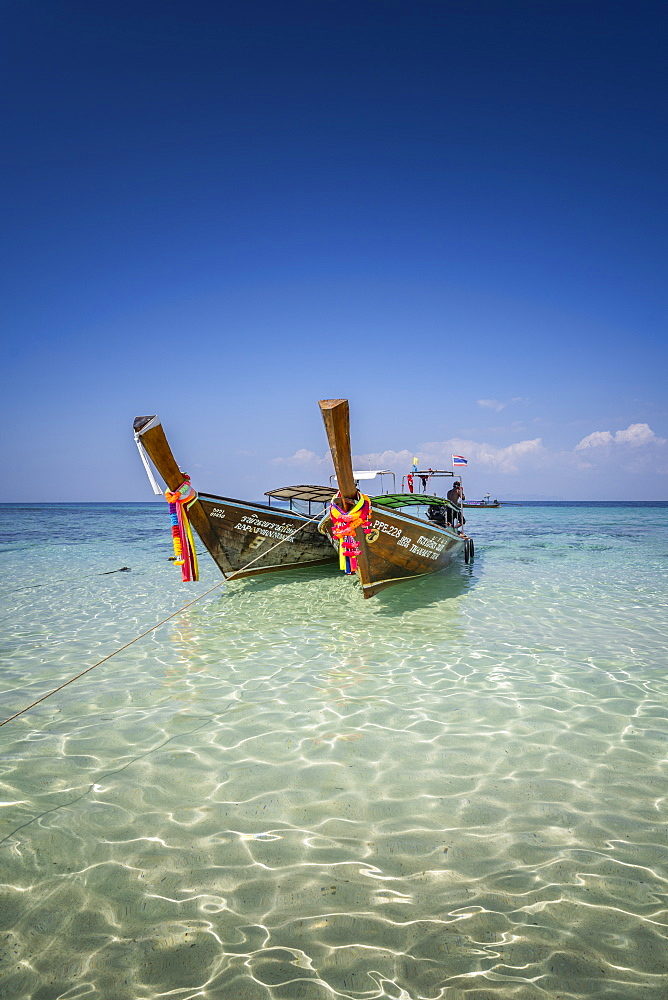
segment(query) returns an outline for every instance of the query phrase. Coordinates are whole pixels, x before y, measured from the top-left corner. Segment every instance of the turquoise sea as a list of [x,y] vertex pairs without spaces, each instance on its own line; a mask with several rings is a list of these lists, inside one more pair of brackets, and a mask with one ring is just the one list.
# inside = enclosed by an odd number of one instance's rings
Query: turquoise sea
[[[466,512],[477,560],[363,601],[356,585],[332,567],[226,583],[0,730],[0,996],[17,1000],[192,1000],[376,1000],[660,1000],[668,996],[668,504],[532,504]],[[0,507],[3,612],[0,721],[124,645],[222,580],[206,554],[199,584],[183,585],[173,564],[166,504],[8,504]]]

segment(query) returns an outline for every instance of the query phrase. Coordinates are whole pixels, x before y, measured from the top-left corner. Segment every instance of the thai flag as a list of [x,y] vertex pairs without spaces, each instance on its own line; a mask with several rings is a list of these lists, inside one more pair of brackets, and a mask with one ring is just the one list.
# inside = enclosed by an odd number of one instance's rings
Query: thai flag
[[460,466],[458,467],[463,467],[467,466],[467,459],[462,456],[458,455],[452,455],[452,461],[453,467]]

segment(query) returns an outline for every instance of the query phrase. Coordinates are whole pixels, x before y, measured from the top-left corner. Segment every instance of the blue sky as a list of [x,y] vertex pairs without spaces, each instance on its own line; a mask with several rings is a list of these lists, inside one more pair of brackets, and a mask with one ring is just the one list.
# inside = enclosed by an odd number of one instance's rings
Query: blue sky
[[2,266],[5,342],[4,501],[150,499],[130,430],[135,414],[159,413],[178,459],[201,490],[255,498],[278,484],[327,480],[330,470],[317,399],[346,396],[351,400],[353,445],[358,465],[389,464],[402,474],[414,453],[426,464],[447,464],[452,451],[466,455],[468,494],[595,499],[668,499],[668,406],[666,400],[666,59],[668,11],[664,3],[611,0],[319,0],[220,2],[43,0],[5,10],[2,197],[6,237]]

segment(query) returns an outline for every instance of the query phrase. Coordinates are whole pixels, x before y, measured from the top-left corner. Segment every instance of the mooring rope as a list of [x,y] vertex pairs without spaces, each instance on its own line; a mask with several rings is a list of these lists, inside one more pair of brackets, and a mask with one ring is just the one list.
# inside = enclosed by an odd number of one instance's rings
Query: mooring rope
[[308,524],[317,519],[321,518],[323,514],[319,514],[301,524],[297,529],[228,577],[222,580],[214,586],[159,622],[100,660],[14,714],[0,722],[0,727],[22,715],[42,702],[102,664],[181,613],[215,590],[231,579],[243,572],[261,558],[282,544],[288,541]]
[[226,581],[222,580],[209,590],[199,596],[128,642],[81,672],[19,711],[15,713],[0,723],[2,726],[23,714],[108,660],[151,632],[155,630],[222,585]]

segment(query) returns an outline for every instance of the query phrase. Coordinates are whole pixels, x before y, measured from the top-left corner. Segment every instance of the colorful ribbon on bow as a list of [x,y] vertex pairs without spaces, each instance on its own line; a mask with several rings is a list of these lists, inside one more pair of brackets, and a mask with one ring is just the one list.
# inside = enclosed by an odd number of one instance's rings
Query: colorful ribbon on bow
[[371,530],[371,503],[369,497],[358,493],[358,499],[353,507],[347,512],[342,507],[343,501],[339,492],[332,499],[330,506],[330,514],[332,521],[332,534],[339,542],[339,567],[349,575],[354,573],[357,568],[357,558],[360,552],[360,547],[355,536],[356,530],[361,527],[367,535]]
[[174,562],[176,566],[181,566],[183,582],[195,581],[199,579],[198,567],[196,551],[187,512],[189,508],[197,499],[197,494],[190,484],[190,479],[187,475],[182,484],[174,491],[165,490],[165,496],[168,501],[172,524],[172,535],[175,557]]

